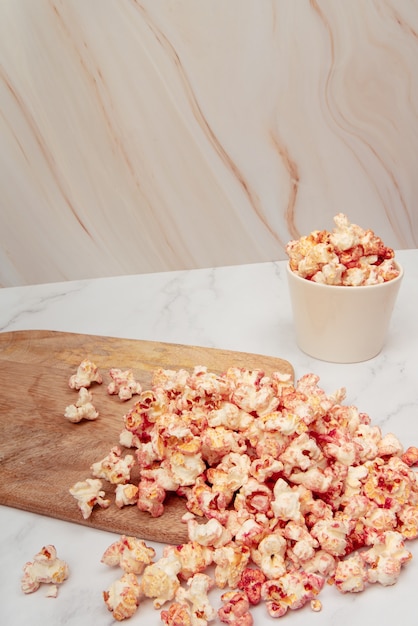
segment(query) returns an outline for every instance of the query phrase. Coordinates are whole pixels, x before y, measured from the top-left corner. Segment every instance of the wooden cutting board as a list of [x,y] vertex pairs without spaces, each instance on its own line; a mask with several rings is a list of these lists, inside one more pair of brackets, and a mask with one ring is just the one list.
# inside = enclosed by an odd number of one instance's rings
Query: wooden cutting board
[[[174,495],[166,499],[164,515],[156,519],[132,506],[119,510],[113,503],[113,486],[105,490],[112,503],[106,510],[96,507],[88,520],[84,520],[69,489],[75,482],[91,477],[90,465],[108,455],[111,447],[118,444],[120,433],[123,429],[123,416],[135,402],[135,397],[126,403],[108,394],[106,388],[110,379],[108,371],[111,367],[131,369],[144,388],[149,387],[153,370],[159,367],[170,369],[184,368],[190,370],[196,365],[206,365],[210,371],[221,372],[231,366],[263,369],[267,374],[276,371],[295,375],[289,362],[273,357],[192,346],[49,331],[17,331],[0,334],[0,503],[9,506],[100,529],[167,543],[181,543],[187,540],[187,532],[180,518],[186,510],[183,500]],[[75,402],[78,392],[69,388],[68,381],[84,358],[89,358],[97,364],[103,376],[104,384],[91,387],[93,402],[100,414],[96,421],[83,421],[77,424],[70,423],[64,416],[66,406]]]

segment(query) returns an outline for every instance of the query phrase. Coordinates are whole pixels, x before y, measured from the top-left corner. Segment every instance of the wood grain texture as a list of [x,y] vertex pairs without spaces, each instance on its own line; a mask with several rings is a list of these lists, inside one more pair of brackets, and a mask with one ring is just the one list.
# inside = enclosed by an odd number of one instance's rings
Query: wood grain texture
[[[290,362],[274,357],[192,346],[49,331],[17,331],[0,334],[0,503],[9,506],[100,529],[167,543],[181,543],[187,539],[186,527],[181,522],[181,516],[186,510],[184,501],[174,495],[167,498],[163,517],[154,518],[132,506],[119,510],[113,503],[114,488],[103,481],[106,492],[112,503],[107,510],[96,508],[88,520],[84,520],[69,489],[75,482],[91,477],[90,465],[107,455],[113,445],[118,444],[119,435],[123,428],[123,416],[136,401],[121,402],[117,396],[111,396],[105,391],[110,378],[107,371],[112,367],[131,369],[145,389],[149,386],[153,371],[159,367],[174,369],[191,369],[196,365],[206,365],[211,371],[220,372],[231,366],[263,369],[267,373],[278,371],[295,375]],[[104,379],[103,385],[92,385],[93,401],[100,415],[96,421],[73,424],[64,418],[65,407],[76,401],[76,392],[68,387],[69,378],[84,357],[93,360],[99,367]]]

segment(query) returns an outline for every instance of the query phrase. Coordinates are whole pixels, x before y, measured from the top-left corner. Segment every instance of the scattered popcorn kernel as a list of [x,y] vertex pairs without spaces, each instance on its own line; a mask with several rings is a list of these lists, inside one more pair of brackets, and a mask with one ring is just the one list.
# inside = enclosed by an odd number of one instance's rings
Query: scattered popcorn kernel
[[51,586],[47,593],[47,597],[56,597],[58,588],[57,585],[61,584],[67,579],[69,572],[67,563],[57,557],[56,548],[52,545],[47,545],[41,549],[41,551],[35,555],[33,561],[26,563],[23,569],[24,573],[21,582],[21,588],[24,593],[28,594],[37,591],[41,584],[50,584]]
[[110,504],[110,500],[104,498],[105,494],[104,490],[102,490],[102,480],[88,478],[84,481],[80,481],[76,483],[70,488],[69,492],[77,501],[78,506],[82,513],[84,519],[88,519],[92,512],[93,508],[96,504],[103,508],[108,508]]
[[70,376],[69,383],[70,388],[79,390],[82,387],[89,388],[93,382],[100,384],[102,383],[102,377],[98,370],[98,367],[91,361],[85,358],[80,364],[77,369],[76,374]]
[[97,478],[102,478],[113,484],[126,484],[130,479],[130,473],[134,463],[134,457],[129,454],[122,458],[122,449],[118,446],[114,446],[108,455],[100,461],[96,462],[91,465],[92,474]]
[[132,370],[127,370],[123,371],[117,368],[111,368],[109,373],[112,380],[107,387],[107,392],[111,395],[118,395],[121,400],[124,401],[131,399],[135,395],[140,394],[142,390],[141,384],[135,380]]
[[119,540],[110,545],[104,553],[101,560],[105,564],[111,566],[118,566],[127,573],[132,573],[137,575],[141,575],[146,565],[151,564],[155,555],[155,550],[146,545],[144,541],[133,537],[122,535]]
[[77,423],[84,419],[89,420],[96,420],[99,414],[92,402],[92,394],[84,386],[79,389],[78,399],[75,403],[67,406],[65,410],[64,415],[70,422]]
[[122,577],[111,585],[108,590],[103,592],[103,597],[108,609],[112,614],[115,620],[120,621],[130,618],[136,613],[142,594],[140,585],[135,575],[131,573],[125,573]]

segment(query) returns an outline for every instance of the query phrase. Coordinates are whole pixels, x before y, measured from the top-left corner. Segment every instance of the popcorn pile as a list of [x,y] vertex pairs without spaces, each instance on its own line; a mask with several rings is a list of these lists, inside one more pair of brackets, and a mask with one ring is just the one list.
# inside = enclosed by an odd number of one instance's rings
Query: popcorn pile
[[[103,501],[102,478],[115,486],[117,506],[133,505],[155,517],[163,514],[167,491],[184,497],[188,511],[183,518],[188,530],[188,543],[165,547],[161,558],[154,561],[155,552],[139,539],[123,536],[108,548],[101,560],[110,566],[120,565],[124,575],[102,594],[116,621],[131,617],[146,598],[150,598],[167,626],[185,624],[204,626],[218,617],[223,623],[252,625],[251,607],[263,601],[270,616],[280,617],[309,603],[313,611],[322,609],[318,596],[326,581],[332,583],[342,593],[363,591],[369,584],[393,585],[411,556],[404,542],[418,537],[418,474],[411,468],[418,463],[418,448],[412,447],[405,451],[393,433],[382,435],[381,430],[354,406],[344,406],[345,388],[329,396],[318,386],[319,377],[307,373],[295,385],[288,376],[276,372],[267,377],[262,371],[230,368],[220,376],[199,365],[193,371],[160,369],[154,372],[151,388],[143,391],[125,416],[120,440],[107,457],[91,466],[95,480],[87,479],[71,489],[85,518],[91,514],[94,505],[110,506],[110,500]],[[216,611],[208,599],[211,588],[223,589],[222,606]],[[130,472],[135,465],[140,471],[139,484],[130,483]],[[134,449],[134,454],[123,454],[122,447]]]
[[336,226],[332,232],[316,230],[298,240],[290,241],[286,247],[291,270],[303,278],[322,284],[352,286],[373,285],[392,280],[399,275],[399,270],[394,261],[394,251],[390,248],[385,246],[382,240],[371,230],[364,230],[360,226],[350,223],[347,217],[340,212],[333,218]]

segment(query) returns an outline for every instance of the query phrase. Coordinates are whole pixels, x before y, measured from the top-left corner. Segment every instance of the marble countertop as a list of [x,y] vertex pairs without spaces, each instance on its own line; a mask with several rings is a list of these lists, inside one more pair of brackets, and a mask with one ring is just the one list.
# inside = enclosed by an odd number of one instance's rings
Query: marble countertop
[[[352,365],[338,365],[315,360],[302,353],[295,345],[284,261],[207,269],[126,276],[0,289],[0,332],[28,329],[45,329],[182,343],[267,354],[285,358],[293,364],[297,378],[310,371],[320,375],[320,384],[329,394],[343,385],[347,390],[346,403],[355,405],[385,432],[394,432],[404,445],[418,445],[418,372],[417,368],[418,340],[416,310],[418,306],[418,250],[404,250],[396,254],[404,268],[405,276],[393,315],[389,337],[381,354],[368,362]],[[0,506],[2,568],[0,575],[1,621],[9,626],[50,624],[76,626],[104,625],[114,623],[102,600],[102,593],[116,578],[114,571],[99,563],[103,552],[117,537],[112,534]],[[411,614],[416,611],[415,597],[418,574],[418,546],[416,541],[407,545],[415,557],[404,567],[399,582],[389,589],[374,585],[361,594],[343,595],[330,586],[321,593],[322,612],[313,614],[308,607],[286,615],[286,624],[293,626],[305,624],[307,619],[324,626],[378,623],[383,626],[397,622],[411,623]],[[26,596],[19,590],[22,568],[44,545],[50,543],[56,546],[59,556],[69,563],[71,574],[56,599],[46,598],[43,589]],[[147,602],[128,623],[160,624],[159,613]],[[254,610],[254,623],[266,626],[274,622],[261,605]],[[159,555],[163,546],[153,543]]]

